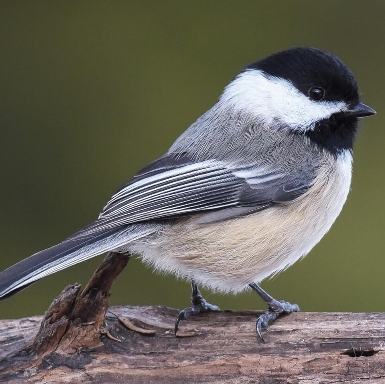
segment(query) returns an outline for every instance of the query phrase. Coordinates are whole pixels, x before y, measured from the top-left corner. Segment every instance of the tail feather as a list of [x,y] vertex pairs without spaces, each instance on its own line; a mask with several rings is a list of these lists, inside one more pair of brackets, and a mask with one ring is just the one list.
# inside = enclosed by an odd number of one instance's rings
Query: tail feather
[[74,238],[70,238],[50,248],[41,251],[23,260],[0,273],[0,300],[7,298],[25,288],[40,279],[51,274],[101,254],[118,248],[132,241],[149,233],[148,229],[141,229],[138,227],[126,226],[106,230],[81,237]]

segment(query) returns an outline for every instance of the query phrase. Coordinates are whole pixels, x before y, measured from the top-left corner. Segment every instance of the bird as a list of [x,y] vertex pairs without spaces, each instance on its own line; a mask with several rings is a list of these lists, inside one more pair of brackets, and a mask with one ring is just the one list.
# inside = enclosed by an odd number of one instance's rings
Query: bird
[[355,76],[346,64],[334,54],[319,48],[298,46],[274,53],[243,68],[224,89],[216,103],[181,134],[165,154],[142,169],[118,190],[107,203],[96,220],[60,243],[32,255],[0,273],[0,299],[7,298],[46,276],[109,251],[137,255],[156,270],[171,273],[190,281],[192,289],[191,305],[180,312],[175,322],[175,334],[181,321],[202,312],[219,311],[218,307],[206,301],[199,290],[202,286],[214,291],[235,293],[252,289],[266,302],[268,308],[256,321],[256,332],[263,342],[262,329],[273,323],[280,315],[299,311],[299,305],[276,300],[261,287],[261,282],[287,268],[307,254],[329,230],[341,211],[350,190],[352,167],[352,151],[360,118],[374,115],[376,111],[361,102]]

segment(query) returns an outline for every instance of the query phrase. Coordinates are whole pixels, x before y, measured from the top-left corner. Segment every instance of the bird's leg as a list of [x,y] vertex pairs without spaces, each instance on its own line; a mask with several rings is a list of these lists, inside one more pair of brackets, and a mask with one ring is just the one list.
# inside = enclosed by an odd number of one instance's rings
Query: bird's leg
[[268,306],[268,310],[259,317],[256,323],[256,331],[261,340],[264,342],[264,339],[262,335],[262,326],[267,327],[276,320],[279,315],[284,314],[289,314],[293,312],[298,312],[301,310],[297,304],[292,304],[288,302],[276,300],[258,285],[254,283],[248,285],[265,301]]
[[205,300],[200,292],[196,283],[192,279],[191,283],[192,293],[191,297],[192,307],[184,308],[179,314],[176,321],[175,326],[175,334],[177,333],[180,321],[188,318],[186,317],[204,312],[219,311],[220,309],[218,306],[210,304]]

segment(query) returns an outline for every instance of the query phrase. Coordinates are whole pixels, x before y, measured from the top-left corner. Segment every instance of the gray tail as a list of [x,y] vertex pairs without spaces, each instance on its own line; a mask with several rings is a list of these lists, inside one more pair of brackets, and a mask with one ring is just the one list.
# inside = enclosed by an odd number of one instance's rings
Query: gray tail
[[96,256],[120,247],[135,239],[146,235],[141,231],[135,231],[134,228],[125,226],[116,228],[108,229],[98,232],[81,236],[71,237],[64,241],[50,248],[41,251],[23,260],[0,273],[0,300],[7,298],[20,291],[40,279],[51,274]]

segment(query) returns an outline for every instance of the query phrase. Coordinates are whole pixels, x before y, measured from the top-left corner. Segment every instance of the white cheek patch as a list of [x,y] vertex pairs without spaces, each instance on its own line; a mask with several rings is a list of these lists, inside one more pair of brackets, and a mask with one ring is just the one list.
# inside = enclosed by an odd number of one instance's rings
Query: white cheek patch
[[257,70],[248,70],[241,74],[232,82],[226,87],[220,99],[222,103],[231,103],[235,108],[244,110],[256,116],[266,124],[271,124],[280,122],[292,129],[303,132],[313,129],[316,122],[320,120],[329,118],[332,114],[346,110],[349,107],[342,101],[313,101],[296,89],[294,85],[288,81],[280,78],[273,77],[269,77],[261,71]]

